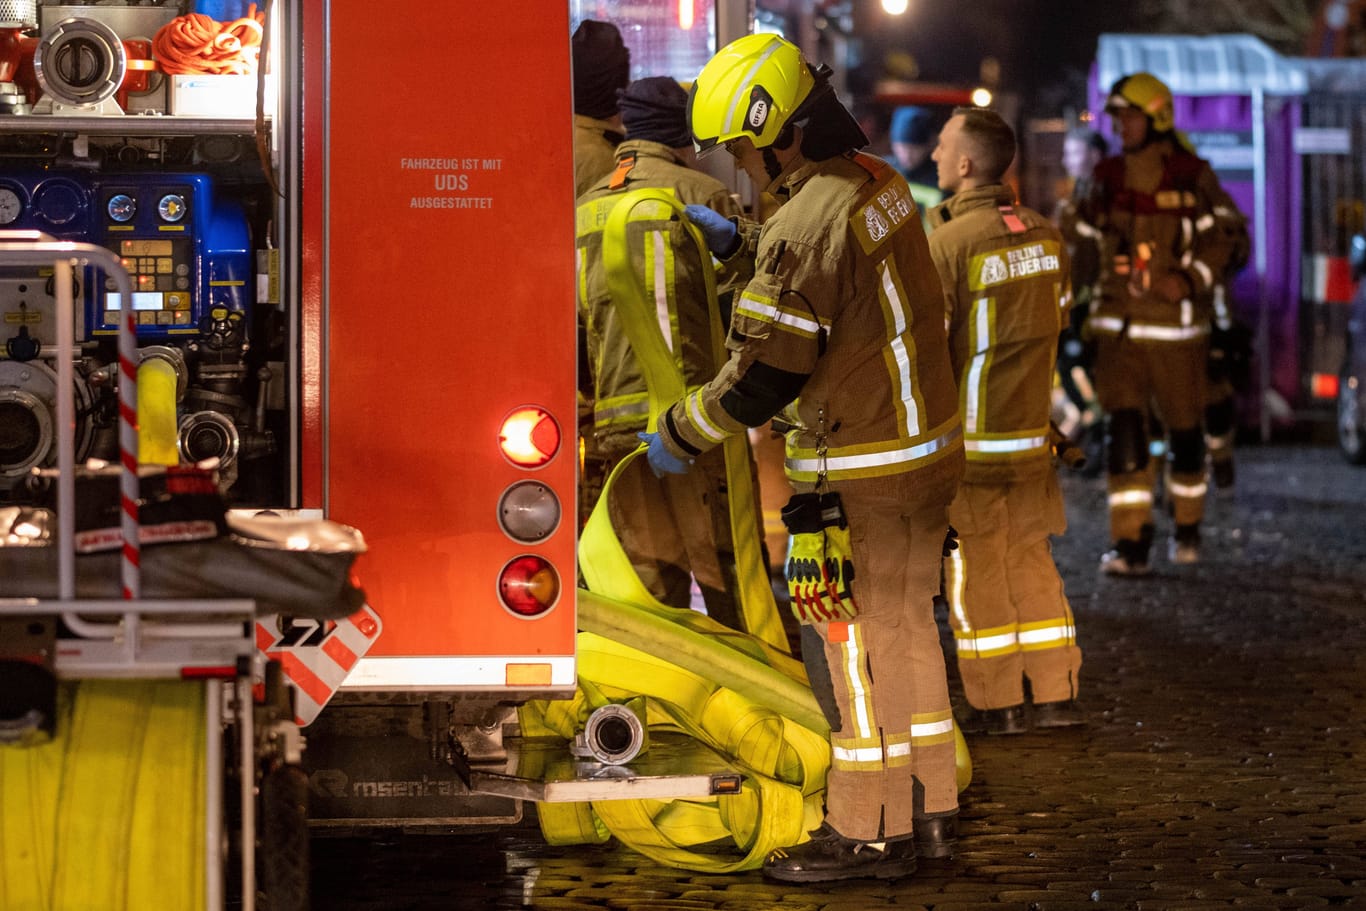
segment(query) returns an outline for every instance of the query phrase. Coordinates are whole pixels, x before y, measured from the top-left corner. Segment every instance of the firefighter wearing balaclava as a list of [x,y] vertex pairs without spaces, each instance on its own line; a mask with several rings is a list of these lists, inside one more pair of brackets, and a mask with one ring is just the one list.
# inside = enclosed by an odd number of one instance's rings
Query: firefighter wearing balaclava
[[943,321],[942,293],[919,215],[904,178],[886,162],[858,151],[867,139],[829,86],[829,69],[810,67],[797,47],[775,35],[751,35],[725,46],[700,72],[689,100],[694,141],[700,149],[726,148],[757,186],[784,202],[762,226],[688,209],[724,268],[749,279],[736,301],[727,340],[731,358],[715,377],[664,412],[656,434],[647,434],[649,461],[657,473],[680,472],[728,438],[771,420],[787,430],[785,471],[797,493],[782,512],[793,539],[786,574],[793,609],[802,625],[803,659],[832,727],[825,820],[806,842],[773,852],[765,861],[764,874],[783,881],[814,882],[869,876],[892,878],[914,872],[917,852],[942,858],[951,852],[957,805],[954,732],[944,665],[933,612],[947,527],[947,511],[964,468],[963,442]]
[[617,93],[628,85],[630,78],[630,54],[617,27],[611,23],[589,19],[580,23],[571,38],[574,122],[575,194],[580,195],[613,167],[615,147],[623,140],[623,126],[617,106]]
[[[593,431],[597,449],[612,467],[640,444],[635,434],[645,429],[650,410],[643,370],[630,345],[612,297],[604,261],[604,225],[624,194],[641,189],[665,190],[684,204],[700,204],[728,216],[739,212],[721,181],[697,168],[686,113],[687,92],[670,77],[649,77],[637,80],[619,94],[618,103],[627,138],[616,150],[613,169],[598,179],[578,201],[577,259],[580,320],[586,331],[589,372],[593,387]],[[614,482],[607,507],[618,536],[638,575],[657,600],[680,609],[689,608],[691,583],[695,577],[709,615],[723,624],[742,629],[737,607],[724,456],[719,449],[699,459],[698,470],[683,476],[655,477],[644,459],[629,463]],[[631,265],[643,280],[652,313],[659,309],[658,323],[690,389],[708,381],[719,366],[712,353],[712,329],[703,270],[713,268],[670,206],[640,207],[632,210],[627,239]]]
[[1182,565],[1199,561],[1200,529],[1207,489],[1203,416],[1212,287],[1221,280],[1236,244],[1226,228],[1236,208],[1207,163],[1186,149],[1175,131],[1173,103],[1170,89],[1150,73],[1136,73],[1116,81],[1106,102],[1124,151],[1098,164],[1091,194],[1079,203],[1078,218],[1101,234],[1101,279],[1086,327],[1095,345],[1095,381],[1098,398],[1107,415],[1107,480],[1112,549],[1102,557],[1101,570],[1115,575],[1140,575],[1149,572],[1149,553],[1154,536],[1153,491],[1156,466],[1149,464],[1149,418],[1159,418],[1168,430],[1166,488],[1174,529],[1168,545],[1168,560]]

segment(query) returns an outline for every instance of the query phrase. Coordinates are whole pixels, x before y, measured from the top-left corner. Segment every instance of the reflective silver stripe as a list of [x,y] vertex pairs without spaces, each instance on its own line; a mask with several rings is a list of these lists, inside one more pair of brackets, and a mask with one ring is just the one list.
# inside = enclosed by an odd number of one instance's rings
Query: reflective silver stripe
[[1152,492],[1148,490],[1126,490],[1113,492],[1107,498],[1110,506],[1131,506],[1138,505],[1151,506],[1153,498]]
[[728,436],[723,430],[715,425],[705,414],[701,404],[702,391],[700,390],[686,397],[687,412],[694,426],[702,436],[713,442],[721,442]]
[[1188,248],[1191,244],[1193,236],[1193,229],[1191,220],[1188,216],[1181,219],[1182,235],[1182,242],[1183,246]]
[[1207,286],[1213,284],[1213,278],[1212,271],[1207,264],[1202,261],[1197,260],[1191,265],[1200,275],[1204,284]]
[[739,312],[755,316],[757,318],[777,323],[797,330],[802,334],[814,338],[821,327],[817,321],[787,311],[747,294],[742,294]]
[[1040,436],[1032,436],[1023,438],[1011,439],[975,439],[968,437],[965,441],[965,447],[969,452],[996,453],[1023,452],[1041,448],[1046,445],[1046,437]]
[[640,401],[606,407],[595,407],[594,412],[595,423],[606,423],[622,419],[623,418],[649,414],[648,400],[642,395]]
[[911,755],[911,745],[908,740],[900,742],[889,744],[887,751],[888,758],[895,758],[907,756]]
[[1099,238],[1103,235],[1101,231],[1088,223],[1078,220],[1075,224],[1075,228],[1078,234],[1084,237],[1095,238]]
[[951,717],[944,720],[925,723],[913,723],[910,728],[910,734],[913,739],[934,736],[953,732],[954,723]]
[[[771,41],[769,48],[758,58],[750,69],[738,83],[738,90],[732,98],[723,123],[729,133],[740,134],[743,124],[738,129],[733,123],[737,108],[747,104],[754,81],[755,74],[782,46],[781,41]],[[746,105],[743,116],[748,114],[748,109]]]
[[675,350],[671,315],[668,302],[667,273],[667,254],[663,233],[659,231],[650,231],[653,254],[653,268],[652,272],[653,292],[657,321],[665,344],[671,352]]
[[837,760],[849,762],[871,762],[883,759],[885,755],[884,751],[879,747],[868,747],[851,749],[842,747],[832,746],[832,757]]
[[955,426],[952,430],[931,441],[911,446],[879,453],[829,457],[824,460],[817,458],[788,458],[785,463],[790,472],[816,472],[824,469],[829,473],[863,468],[878,467],[909,462],[925,457],[956,442],[961,435],[961,427]]
[[957,640],[956,646],[959,654],[989,651],[1010,647],[1019,641],[1016,634],[1012,632],[995,635],[964,638]]
[[848,640],[842,644],[845,658],[845,675],[848,692],[848,700],[854,719],[859,738],[871,738],[875,731],[875,715],[871,697],[864,675],[861,642],[861,630],[858,624],[850,623],[847,628]]
[[1169,481],[1168,488],[1170,493],[1174,496],[1190,498],[1194,498],[1203,497],[1207,492],[1207,484],[1204,482],[1192,485],[1181,484],[1174,481]]
[[1196,222],[1196,226],[1197,230],[1203,232],[1208,230],[1215,225],[1215,218],[1213,214],[1208,213],[1199,217]]
[[910,368],[910,357],[902,337],[907,329],[905,308],[899,296],[888,260],[883,260],[878,264],[883,290],[893,317],[893,337],[891,345],[898,372],[899,398],[903,405],[906,415],[905,435],[912,438],[922,433],[918,406],[915,400]]
[[1188,327],[1191,323],[1193,315],[1193,303],[1188,299],[1181,300],[1181,324]]
[[1033,645],[1072,639],[1075,635],[1074,625],[1064,625],[1019,632],[1019,642],[1023,645]]
[[985,361],[990,348],[990,298],[983,297],[975,301],[973,307],[975,352],[970,365],[967,378],[964,407],[964,424],[966,432],[976,432],[979,427],[979,399],[983,373],[985,369]]
[[1089,325],[1093,330],[1117,333],[1125,326],[1123,320],[1115,317],[1109,317],[1093,316],[1088,321]]
[[[1206,324],[1191,326],[1175,326],[1145,323],[1130,323],[1127,330],[1127,337],[1160,341],[1180,341],[1196,339],[1208,334],[1209,328]],[[1093,330],[1118,334],[1124,326],[1123,320],[1116,317],[1091,317],[1088,324]]]

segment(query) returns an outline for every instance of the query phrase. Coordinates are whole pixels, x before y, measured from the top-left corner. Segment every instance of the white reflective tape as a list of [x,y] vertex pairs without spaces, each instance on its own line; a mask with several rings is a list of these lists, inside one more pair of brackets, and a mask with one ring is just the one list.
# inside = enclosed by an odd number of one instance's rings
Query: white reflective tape
[[1212,271],[1207,264],[1202,261],[1197,260],[1192,263],[1192,267],[1199,273],[1204,284],[1207,287],[1213,284],[1213,278]]
[[1215,222],[1215,218],[1213,214],[1204,214],[1196,222],[1196,227],[1198,231],[1203,232],[1208,230],[1214,226]]
[[1067,640],[1075,637],[1075,628],[1070,625],[1063,625],[1019,632],[1019,640],[1022,645],[1034,645]]
[[1124,321],[1120,318],[1104,316],[1094,316],[1089,318],[1088,323],[1089,327],[1094,331],[1100,331],[1114,333],[1120,332],[1124,326]]
[[700,389],[686,398],[688,415],[694,426],[702,436],[713,442],[722,442],[726,437],[725,432],[714,424],[705,414],[701,404],[702,393]]
[[816,337],[821,327],[818,321],[783,310],[767,302],[745,294],[741,298],[741,303],[738,309],[741,313],[754,315],[755,317],[794,329],[806,336]]
[[788,469],[794,473],[824,471],[828,473],[886,466],[909,462],[926,457],[954,443],[961,435],[961,427],[954,427],[951,431],[931,441],[911,446],[879,453],[821,458],[789,458],[785,463]]
[[918,436],[922,431],[918,406],[915,400],[910,368],[910,356],[903,339],[907,326],[905,307],[899,296],[888,259],[878,263],[882,286],[893,320],[893,338],[891,346],[897,368],[899,394],[906,416],[905,435],[912,438]]
[[1131,324],[1127,333],[1128,337],[1136,339],[1145,339],[1157,341],[1182,341],[1196,339],[1208,334],[1208,326],[1204,324],[1193,326],[1167,326],[1148,324]]
[[832,756],[836,761],[855,762],[860,763],[882,761],[886,755],[880,747],[868,747],[852,749],[835,746],[832,746]]
[[912,724],[910,728],[911,739],[928,737],[951,733],[954,727],[954,723],[951,717],[940,721],[924,723]]
[[1197,498],[1205,496],[1207,492],[1207,485],[1204,481],[1197,484],[1190,485],[1178,483],[1174,481],[1169,481],[1168,487],[1169,491],[1173,496],[1189,498]]
[[957,652],[961,655],[1007,648],[1016,644],[1019,641],[1015,632],[986,636],[957,639]]
[[874,715],[870,696],[863,675],[862,651],[859,642],[858,628],[856,624],[848,624],[848,640],[844,645],[846,682],[849,689],[849,700],[858,734],[862,738],[872,737],[874,731]]
[[989,298],[980,298],[974,302],[973,309],[974,330],[973,335],[973,349],[975,353],[969,367],[966,385],[964,409],[964,428],[967,433],[976,432],[979,428],[979,402],[986,357],[990,347]]
[[1089,224],[1078,220],[1075,224],[1075,229],[1080,236],[1091,238],[1099,238],[1103,235],[1099,229]]
[[671,352],[675,351],[671,316],[668,300],[667,273],[667,254],[663,232],[659,231],[650,231],[653,266],[652,273],[653,295],[656,311],[656,318],[665,344]]
[[968,451],[979,452],[991,454],[998,453],[1011,453],[1028,451],[1041,448],[1046,445],[1046,438],[1042,436],[1033,436],[1017,439],[970,439],[965,440],[965,446]]
[[1106,500],[1111,507],[1141,505],[1151,507],[1153,496],[1151,490],[1135,489],[1111,492]]

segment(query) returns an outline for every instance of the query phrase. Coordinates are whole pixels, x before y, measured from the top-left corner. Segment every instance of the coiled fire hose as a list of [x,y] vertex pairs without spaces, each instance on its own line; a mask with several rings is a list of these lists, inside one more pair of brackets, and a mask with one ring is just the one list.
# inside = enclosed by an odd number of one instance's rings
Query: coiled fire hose
[[264,16],[252,3],[246,16],[224,23],[200,13],[193,13],[177,17],[158,30],[153,40],[153,52],[161,70],[171,75],[186,74],[253,75],[256,71],[260,54],[264,27]]

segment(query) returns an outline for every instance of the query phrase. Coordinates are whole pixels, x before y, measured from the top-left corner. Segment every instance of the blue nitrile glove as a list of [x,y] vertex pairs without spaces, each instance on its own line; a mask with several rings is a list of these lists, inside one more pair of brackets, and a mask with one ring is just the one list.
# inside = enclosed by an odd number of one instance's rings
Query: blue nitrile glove
[[691,460],[682,460],[671,454],[665,447],[658,433],[637,432],[638,438],[647,444],[647,451],[646,455],[651,468],[656,477],[662,478],[667,474],[683,475],[687,473],[692,463]]
[[685,214],[701,231],[708,248],[719,257],[724,259],[734,255],[739,245],[738,230],[732,221],[706,206],[694,204],[685,207]]

